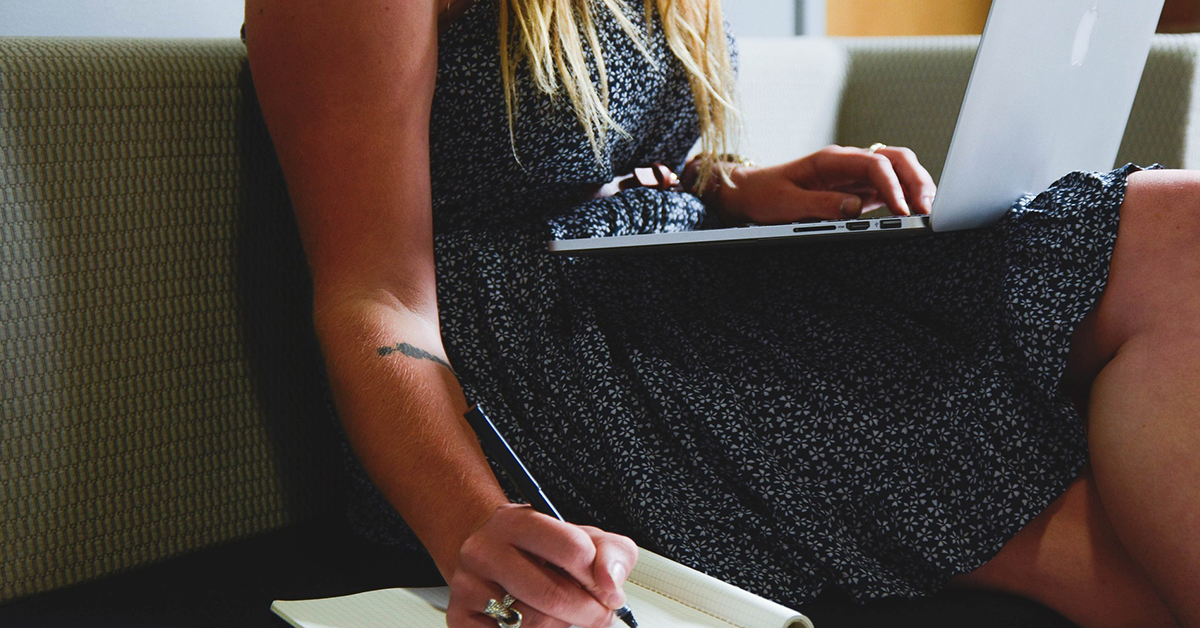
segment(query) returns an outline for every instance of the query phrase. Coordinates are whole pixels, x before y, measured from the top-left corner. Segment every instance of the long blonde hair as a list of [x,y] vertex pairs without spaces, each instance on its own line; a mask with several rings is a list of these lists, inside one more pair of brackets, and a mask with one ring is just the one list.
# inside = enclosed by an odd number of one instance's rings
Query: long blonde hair
[[[537,88],[547,94],[556,95],[565,90],[598,159],[602,158],[609,130],[628,135],[608,114],[608,78],[593,16],[593,0],[500,0],[499,27],[500,59],[511,137],[513,133],[516,65],[525,60]],[[719,0],[644,0],[645,30],[641,33],[627,17],[625,0],[600,0],[646,57],[650,59],[644,39],[651,31],[656,13],[668,47],[687,71],[699,118],[702,151],[710,163],[701,169],[702,181],[707,179],[713,155],[727,152],[736,139],[736,110],[733,104],[734,77]],[[600,85],[593,84],[586,60],[585,45],[594,57]]]

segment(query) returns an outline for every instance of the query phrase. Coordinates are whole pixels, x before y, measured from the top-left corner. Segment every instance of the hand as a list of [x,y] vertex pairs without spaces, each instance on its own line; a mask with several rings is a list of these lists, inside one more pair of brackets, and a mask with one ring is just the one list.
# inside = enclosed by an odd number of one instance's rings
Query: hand
[[807,220],[849,219],[886,205],[893,215],[929,214],[936,187],[929,173],[918,161],[913,151],[902,147],[884,147],[871,154],[867,149],[830,146],[809,156],[781,165],[763,168],[739,166],[730,173],[734,186],[721,186],[718,205],[726,222],[775,224]]
[[450,597],[446,621],[450,628],[497,628],[497,622],[482,613],[489,599],[501,600],[507,592],[518,600],[512,607],[522,614],[522,628],[564,628],[574,625],[590,628],[604,628],[614,621],[613,610],[625,605],[623,585],[637,558],[637,548],[630,539],[591,527],[571,525],[537,512],[528,506],[509,504],[501,507],[462,544],[457,568],[450,579]]

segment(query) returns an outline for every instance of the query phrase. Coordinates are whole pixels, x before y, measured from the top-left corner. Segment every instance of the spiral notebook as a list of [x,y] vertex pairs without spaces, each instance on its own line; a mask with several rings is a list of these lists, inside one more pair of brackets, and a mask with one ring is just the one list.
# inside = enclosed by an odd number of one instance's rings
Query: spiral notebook
[[[813,628],[812,623],[798,612],[642,549],[625,589],[629,606],[637,617],[639,624],[647,628]],[[273,602],[271,610],[296,628],[444,628],[446,603],[449,595],[447,587],[384,589],[331,598]]]

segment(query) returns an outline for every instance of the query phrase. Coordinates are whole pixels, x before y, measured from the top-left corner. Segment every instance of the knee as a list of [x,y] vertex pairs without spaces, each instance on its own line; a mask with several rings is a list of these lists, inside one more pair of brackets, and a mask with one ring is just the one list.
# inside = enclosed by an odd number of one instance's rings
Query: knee
[[1200,171],[1180,170],[1153,170],[1134,173],[1128,177],[1125,197],[1121,210],[1121,229],[1118,237],[1128,240],[1145,240],[1149,238],[1160,240],[1169,235],[1188,236],[1185,240],[1200,243]]
[[1200,171],[1140,171],[1129,177],[1125,200],[1121,208],[1120,223],[1106,290],[1096,311],[1096,330],[1100,343],[1113,350],[1134,335],[1149,332],[1156,334],[1195,334],[1194,321],[1200,320],[1200,276]]

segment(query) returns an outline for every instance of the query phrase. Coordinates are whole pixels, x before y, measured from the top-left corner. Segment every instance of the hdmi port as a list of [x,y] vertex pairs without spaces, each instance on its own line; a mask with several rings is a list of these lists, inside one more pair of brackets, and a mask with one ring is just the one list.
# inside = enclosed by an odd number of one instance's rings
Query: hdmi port
[[851,222],[846,225],[846,228],[850,231],[862,231],[870,229],[870,221],[858,221],[856,222]]
[[896,229],[901,228],[901,224],[902,224],[900,219],[892,219],[888,220],[880,220],[880,229]]

